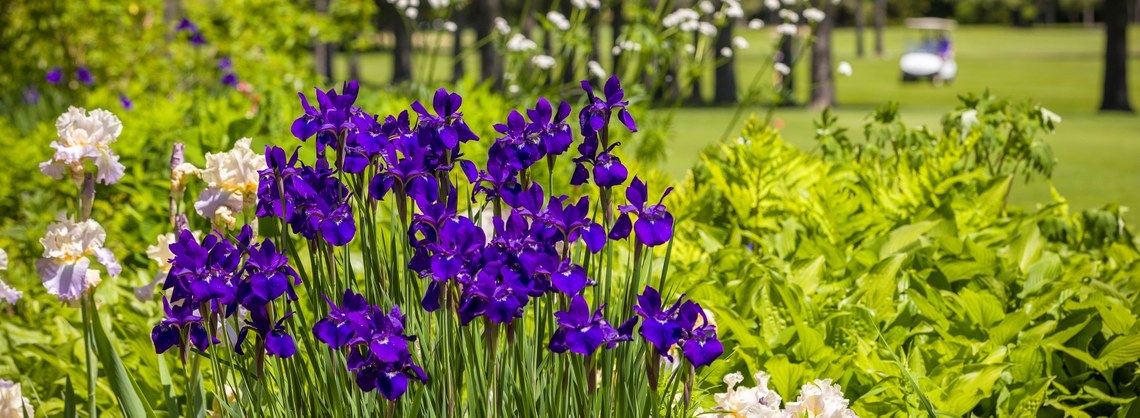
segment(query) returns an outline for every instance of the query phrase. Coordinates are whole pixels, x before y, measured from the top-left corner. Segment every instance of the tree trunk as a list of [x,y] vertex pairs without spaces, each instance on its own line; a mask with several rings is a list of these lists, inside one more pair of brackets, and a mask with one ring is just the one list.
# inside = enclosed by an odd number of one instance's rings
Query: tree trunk
[[[334,78],[332,72],[333,66],[333,47],[331,43],[323,42],[316,40],[314,47],[314,56],[317,75],[323,77],[326,81],[330,81]],[[316,0],[315,4],[315,8],[318,14],[327,14],[330,0]]]
[[[625,22],[624,21],[623,3],[620,1],[616,1],[612,8],[611,30],[612,38],[612,45],[617,46],[620,38],[621,32]],[[612,70],[614,74],[622,74],[620,66],[621,60],[620,51],[616,51],[619,53],[613,53],[616,49],[610,52],[612,53]]]
[[382,10],[382,14],[388,12],[392,18],[392,30],[394,38],[392,77],[391,84],[396,84],[412,80],[412,56],[413,52],[412,39],[412,32],[413,28],[399,10],[386,1],[382,0],[378,0],[388,5],[388,8]]
[[462,20],[457,16],[455,21],[456,25],[456,29],[453,35],[453,43],[452,54],[453,58],[452,75],[452,82],[457,83],[462,79],[465,73],[465,63],[463,59],[464,51],[462,33],[463,35],[463,29]]
[[[1091,27],[1095,25],[1095,12],[1094,7],[1091,3],[1085,6],[1083,13],[1083,22],[1085,27]],[[1106,6],[1106,11],[1108,8]]]
[[[701,104],[704,102],[703,98],[701,82],[702,82],[702,77],[705,68],[699,68],[697,71],[691,82],[690,101],[696,104]],[[698,32],[694,32],[693,36],[694,38],[693,42],[695,46],[700,36]]]
[[877,57],[883,57],[884,53],[884,33],[887,17],[887,0],[874,0],[874,15],[873,15],[875,31],[874,42],[875,53]]
[[795,106],[795,61],[793,45],[795,41],[795,36],[786,35],[781,38],[777,62],[785,64],[790,70],[788,74],[781,77],[780,82],[781,88],[779,102],[779,106]]
[[[726,50],[733,51],[733,28],[735,24],[735,18],[726,18],[724,25],[718,29],[715,45],[715,54],[718,58],[715,70],[714,102],[718,104],[735,103],[737,99],[737,86],[734,60],[734,56],[723,57],[720,52]],[[718,0],[716,5],[718,9],[722,6]]]
[[854,28],[856,47],[856,56],[860,58],[864,57],[865,53],[864,30],[866,23],[866,18],[864,8],[864,0],[854,0],[854,20],[855,28]]
[[[494,19],[501,15],[501,5],[500,0],[478,0],[473,3],[470,15],[476,17],[475,26],[477,38],[483,41],[494,34]],[[502,75],[503,69],[502,58],[496,49],[494,42],[486,42],[479,48],[481,76],[485,81],[491,81],[493,90],[502,89]]]
[[815,40],[812,45],[811,68],[811,79],[810,102],[809,106],[813,109],[819,109],[835,106],[835,90],[833,78],[831,50],[831,34],[835,19],[835,5],[829,0],[823,0],[820,5],[826,16],[816,27]]
[[180,0],[164,0],[163,5],[163,16],[164,22],[170,29],[167,31],[166,36],[167,42],[170,43],[175,40],[176,33],[173,29],[177,24],[181,9]]
[[348,80],[360,80],[360,68],[359,51],[355,49],[350,49],[349,57],[348,62]]
[[1127,76],[1128,52],[1127,42],[1128,32],[1127,0],[1104,0],[1105,29],[1106,40],[1105,49],[1105,61],[1102,100],[1100,110],[1105,111],[1113,110],[1131,112],[1132,108],[1129,101]]

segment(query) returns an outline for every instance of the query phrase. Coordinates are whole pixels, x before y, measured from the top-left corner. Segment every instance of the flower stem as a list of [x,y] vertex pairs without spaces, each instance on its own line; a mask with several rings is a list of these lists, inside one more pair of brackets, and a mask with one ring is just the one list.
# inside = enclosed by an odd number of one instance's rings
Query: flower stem
[[94,310],[93,296],[87,294],[83,296],[81,304],[84,332],[86,363],[88,382],[88,413],[90,417],[97,417],[96,395],[95,395],[97,376],[97,368],[95,364],[94,342],[92,333]]

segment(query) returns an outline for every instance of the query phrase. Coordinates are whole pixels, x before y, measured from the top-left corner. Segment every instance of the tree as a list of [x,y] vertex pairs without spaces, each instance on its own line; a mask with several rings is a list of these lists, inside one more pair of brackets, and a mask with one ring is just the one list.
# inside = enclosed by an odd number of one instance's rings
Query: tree
[[380,21],[392,31],[394,40],[391,82],[394,84],[412,80],[412,57],[413,53],[412,42],[412,27],[398,8],[388,0],[376,0],[379,13]]
[[[494,19],[501,16],[501,5],[500,0],[477,0],[472,3],[472,8],[469,15],[475,17],[475,27],[477,39],[486,40],[494,35]],[[500,89],[502,85],[502,58],[496,48],[494,42],[483,42],[479,49],[481,76],[485,81],[492,81],[492,89]]]
[[1129,101],[1127,76],[1128,52],[1127,40],[1128,36],[1128,0],[1104,0],[1105,29],[1106,40],[1105,49],[1105,59],[1101,111],[1122,111],[1133,112]]
[[833,78],[831,50],[831,34],[835,19],[835,11],[834,3],[829,0],[821,0],[819,6],[825,13],[825,17],[815,28],[815,40],[812,44],[811,61],[811,85],[809,106],[814,109],[820,109],[835,105],[835,91]]
[[881,58],[884,53],[884,45],[883,34],[887,18],[887,0],[874,0],[874,25],[875,29],[874,44],[875,52],[876,56]]
[[[718,58],[715,70],[714,103],[735,103],[737,99],[737,85],[733,53],[723,57],[721,52],[726,50],[730,52],[733,50],[733,29],[737,19],[726,16],[724,24],[718,30],[715,42],[715,52]],[[718,0],[717,8],[722,7]]]
[[853,10],[854,16],[855,30],[856,56],[860,58],[865,56],[864,30],[866,23],[866,18],[864,10],[864,0],[855,0]]
[[[322,41],[318,39],[315,43],[314,48],[314,56],[317,75],[327,80],[333,80],[332,70],[333,62],[333,46],[331,43]],[[316,0],[315,4],[315,8],[318,13],[324,15],[328,13],[330,0]]]
[[452,57],[453,55],[452,80],[453,83],[457,83],[463,78],[465,71],[465,62],[463,58],[464,53],[463,40],[463,32],[464,24],[462,12],[461,11],[456,14],[454,22],[456,23],[456,28],[453,34]]

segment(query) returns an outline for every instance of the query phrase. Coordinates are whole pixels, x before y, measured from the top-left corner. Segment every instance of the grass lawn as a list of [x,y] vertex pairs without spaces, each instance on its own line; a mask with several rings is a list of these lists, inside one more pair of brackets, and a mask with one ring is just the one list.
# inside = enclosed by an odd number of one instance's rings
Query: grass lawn
[[[897,27],[887,31],[885,58],[855,58],[853,30],[840,28],[833,39],[835,61],[849,61],[854,68],[854,76],[837,80],[838,117],[859,138],[866,115],[883,102],[898,101],[907,124],[938,124],[942,114],[956,105],[958,94],[988,90],[1008,99],[1035,99],[1065,119],[1050,139],[1059,162],[1052,182],[1076,209],[1095,207],[1114,201],[1140,211],[1140,115],[1098,114],[1102,70],[1103,30],[1074,27],[1034,29],[1016,29],[1000,27],[963,27],[954,34],[960,76],[954,84],[938,87],[920,83],[902,85],[896,62],[906,43],[907,32]],[[719,139],[735,108],[683,108],[675,114],[667,171],[681,177],[696,158],[698,150]],[[819,114],[805,109],[778,109],[775,114],[788,141],[805,149],[812,147],[813,121]],[[1133,58],[1130,62],[1131,98],[1140,111],[1140,28],[1132,29],[1129,43]],[[1014,189],[1013,203],[1028,206],[1051,201],[1047,185],[1039,184]],[[767,51],[758,48],[737,53],[739,77],[750,79]],[[807,61],[799,66],[799,99],[807,99]],[[745,33],[755,47],[768,43],[766,33]],[[763,113],[767,109],[759,106],[745,113]],[[1140,214],[1130,213],[1129,221],[1140,221]],[[871,46],[870,33],[866,45]]]
[[[1065,118],[1050,141],[1059,160],[1053,182],[1077,210],[1117,202],[1140,211],[1140,115],[1098,114],[1102,70],[1103,29],[1075,27],[1020,29],[1004,27],[973,26],[960,28],[953,36],[960,76],[953,84],[937,87],[922,83],[900,84],[897,59],[912,35],[898,26],[887,30],[885,57],[854,57],[854,33],[849,27],[836,30],[833,40],[835,62],[848,61],[854,68],[853,77],[837,79],[838,101],[837,116],[858,138],[864,119],[876,106],[889,101],[898,101],[907,124],[937,124],[942,114],[956,105],[958,94],[988,90],[1009,99],[1033,99]],[[680,178],[695,161],[699,150],[719,139],[736,108],[730,107],[685,107],[675,113],[668,160],[664,169]],[[757,31],[737,30],[753,47],[736,53],[739,84],[745,84],[763,64],[772,43],[770,30]],[[776,116],[788,141],[807,150],[812,146],[812,121],[819,114],[801,108],[777,109]],[[362,82],[381,86],[389,80],[391,57],[383,53],[369,53],[361,56]],[[416,79],[443,82],[451,75],[447,51],[442,51],[433,62],[421,58],[430,54],[416,54]],[[1129,43],[1134,57],[1129,64],[1133,104],[1140,110],[1140,28],[1133,28]],[[1042,183],[1014,189],[1013,204],[1028,206],[1050,201],[1048,187]],[[798,99],[806,100],[808,86],[807,59],[798,64]],[[343,54],[335,67],[340,78],[347,74]],[[711,93],[711,73],[704,81],[706,94]],[[763,106],[747,109],[745,114],[766,112]],[[475,73],[475,59],[467,60],[469,73]],[[869,53],[873,42],[869,30],[865,37]],[[1140,214],[1131,213],[1129,221],[1140,222]]]

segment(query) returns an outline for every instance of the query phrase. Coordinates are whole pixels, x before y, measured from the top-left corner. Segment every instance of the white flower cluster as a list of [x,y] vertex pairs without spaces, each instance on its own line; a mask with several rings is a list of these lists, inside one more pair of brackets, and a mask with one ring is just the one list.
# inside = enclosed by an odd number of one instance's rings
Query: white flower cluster
[[801,392],[795,402],[788,402],[786,409],[781,410],[781,395],[768,387],[770,376],[764,372],[759,372],[754,375],[757,386],[736,388],[743,380],[741,373],[732,373],[723,377],[727,387],[727,392],[713,395],[718,407],[714,410],[719,418],[858,418],[856,414],[848,408],[849,402],[844,396],[839,385],[832,385],[830,379],[816,380],[801,387]]
[[1057,124],[1062,122],[1062,118],[1057,114],[1043,107],[1039,107],[1039,112],[1040,110],[1042,120],[1048,123]]
[[536,55],[531,58],[531,63],[543,70],[547,70],[551,68],[556,64],[556,59],[548,55]]
[[723,10],[724,16],[729,18],[734,19],[740,18],[744,16],[744,12],[742,6],[738,0],[723,0]]
[[98,222],[89,219],[78,223],[68,218],[62,212],[53,223],[49,225],[44,237],[39,240],[44,248],[43,257],[36,262],[37,272],[49,293],[66,302],[77,300],[87,290],[92,289],[101,282],[99,271],[90,268],[89,256],[94,256],[98,262],[104,266],[110,276],[114,277],[119,275],[122,269],[111,251],[103,247],[106,237],[104,229]]
[[32,417],[36,416],[33,407],[28,398],[22,396],[21,385],[7,380],[0,379],[0,417],[7,418],[13,418]]
[[601,64],[593,60],[587,61],[587,68],[590,73],[595,77],[599,79],[603,79],[607,77],[607,73],[601,65]]
[[700,22],[698,29],[698,32],[705,36],[709,37],[713,37],[717,35],[718,30],[714,24],[707,22]]
[[808,8],[803,10],[802,14],[804,18],[811,22],[819,22],[825,19],[826,16],[824,12],[819,9],[815,8]]
[[220,153],[206,153],[206,168],[200,171],[201,178],[206,182],[208,187],[200,195],[194,206],[198,214],[214,221],[216,225],[230,228],[237,223],[235,215],[240,214],[247,205],[246,200],[250,200],[247,206],[252,206],[255,202],[259,179],[259,171],[267,167],[264,156],[253,152],[250,147],[251,138],[241,138],[231,151]]
[[843,76],[850,77],[853,73],[853,69],[850,63],[845,61],[841,61],[837,67],[837,72]]
[[502,35],[508,35],[511,31],[511,27],[505,19],[501,17],[496,17],[494,20],[494,25],[497,31]]
[[453,33],[457,31],[458,27],[456,23],[452,21],[444,21],[442,24],[442,28],[448,32],[452,32]]
[[681,8],[665,16],[662,21],[663,26],[667,28],[673,28],[675,27],[684,32],[692,32],[697,30],[700,22],[700,14],[695,10],[687,8]]
[[581,10],[588,9],[600,9],[601,5],[600,0],[571,0],[571,4],[577,9]]
[[799,20],[799,16],[796,12],[789,9],[780,9],[777,13],[780,18],[787,22],[793,23],[797,23]]
[[[11,287],[1,279],[0,282],[0,301],[4,301],[9,304],[15,304],[22,296],[22,292]],[[8,270],[8,255],[4,250],[0,250],[0,270]]]
[[113,153],[110,147],[122,132],[122,124],[118,118],[109,111],[98,109],[88,112],[84,108],[69,107],[68,111],[59,117],[55,123],[59,140],[51,142],[50,146],[56,150],[51,159],[39,165],[40,172],[58,180],[68,173],[77,181],[83,178],[85,160],[93,161],[97,169],[97,181],[106,185],[114,184],[123,176],[125,168],[119,161],[119,157]]
[[560,30],[565,31],[570,29],[571,25],[569,20],[562,14],[557,11],[553,10],[547,13],[546,17],[554,26]]
[[744,38],[740,36],[735,36],[732,41],[734,47],[738,49],[747,49],[750,47],[750,43]]
[[508,50],[514,52],[525,52],[534,50],[538,47],[536,43],[520,33],[514,33],[508,40],[506,45]]
[[786,76],[791,73],[791,68],[786,64],[781,62],[774,63],[774,70],[784,76]]
[[748,28],[752,30],[758,30],[763,28],[765,24],[764,24],[763,20],[759,19],[753,19],[748,22]]
[[778,0],[764,0],[764,6],[766,9],[773,10],[778,10],[780,7],[780,1]]
[[794,36],[798,31],[797,25],[790,23],[784,23],[777,26],[776,29],[777,34],[784,36]]

